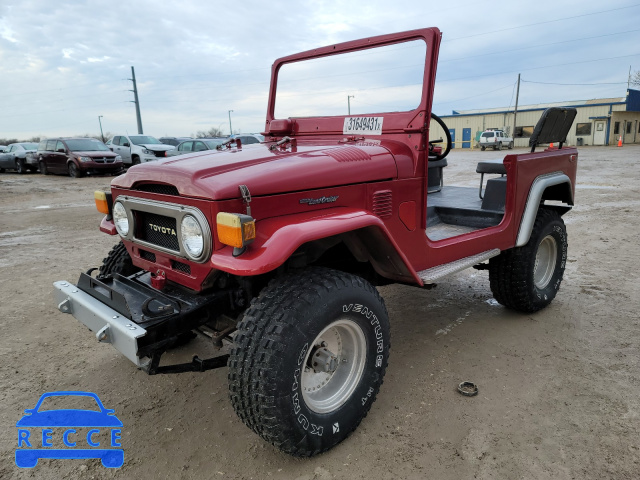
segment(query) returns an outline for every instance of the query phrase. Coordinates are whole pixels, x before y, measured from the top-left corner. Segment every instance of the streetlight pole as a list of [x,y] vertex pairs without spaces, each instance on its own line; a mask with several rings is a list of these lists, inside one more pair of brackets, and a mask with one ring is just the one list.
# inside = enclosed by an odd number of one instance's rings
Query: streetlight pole
[[350,115],[350,98],[355,98],[355,95],[348,95],[348,115]]
[[231,116],[230,114],[234,111],[232,110],[228,110],[229,121],[230,131],[230,135],[232,135],[233,134],[232,129]]
[[101,122],[101,118],[103,118],[103,116],[101,115],[98,116],[100,126],[101,136],[103,143],[105,140],[104,136]]

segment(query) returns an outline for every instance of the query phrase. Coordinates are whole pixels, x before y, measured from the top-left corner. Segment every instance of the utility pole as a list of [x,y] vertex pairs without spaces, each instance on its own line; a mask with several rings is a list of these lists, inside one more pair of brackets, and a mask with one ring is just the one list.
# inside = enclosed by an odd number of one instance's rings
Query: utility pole
[[102,142],[106,141],[105,140],[101,123],[101,118],[103,118],[103,116],[101,115],[98,116],[99,121],[101,134]]
[[138,134],[143,134],[143,130],[141,118],[139,101],[136,82],[134,67],[131,65],[132,77],[130,80],[133,82],[133,90],[129,90],[134,93],[134,101],[131,103],[135,103],[137,120]]
[[355,96],[353,95],[348,95],[348,115],[350,115],[350,98],[355,98]]
[[630,66],[629,70],[627,86],[627,92],[630,88],[631,76],[631,69],[632,67]]
[[520,80],[520,74],[518,74],[516,97],[514,113],[514,127],[512,135],[513,140],[514,138],[514,142],[515,144],[516,132],[516,122],[518,103],[519,96]]
[[231,116],[230,114],[234,111],[232,110],[228,110],[229,121],[230,131],[230,135],[233,135],[232,129]]

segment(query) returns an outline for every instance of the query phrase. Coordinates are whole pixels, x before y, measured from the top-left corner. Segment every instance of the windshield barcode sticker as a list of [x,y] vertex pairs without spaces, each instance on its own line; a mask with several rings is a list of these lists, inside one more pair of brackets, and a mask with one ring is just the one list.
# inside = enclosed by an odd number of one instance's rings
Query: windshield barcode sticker
[[383,117],[348,117],[344,119],[343,134],[357,134],[382,135]]

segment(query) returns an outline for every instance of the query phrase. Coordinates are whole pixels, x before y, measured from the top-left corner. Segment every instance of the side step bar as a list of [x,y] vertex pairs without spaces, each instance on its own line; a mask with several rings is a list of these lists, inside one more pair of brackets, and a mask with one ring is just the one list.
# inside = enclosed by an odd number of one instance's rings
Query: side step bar
[[474,266],[500,254],[500,249],[494,249],[461,259],[445,264],[434,267],[418,272],[418,275],[425,284],[431,284],[440,279],[451,274],[455,273]]

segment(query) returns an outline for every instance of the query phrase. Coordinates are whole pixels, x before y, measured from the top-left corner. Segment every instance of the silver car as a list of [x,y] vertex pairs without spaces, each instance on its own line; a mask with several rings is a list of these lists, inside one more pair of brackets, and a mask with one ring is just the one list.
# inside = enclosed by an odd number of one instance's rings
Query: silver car
[[215,150],[217,146],[221,144],[227,140],[227,138],[203,138],[199,139],[191,139],[181,143],[173,150],[167,152],[167,157],[176,156],[191,153],[209,150]]
[[12,169],[21,174],[25,173],[28,171],[37,171],[37,164],[30,163],[33,157],[33,153],[37,150],[38,144],[29,142],[9,144],[5,151],[0,154],[0,173],[4,172],[7,169]]

